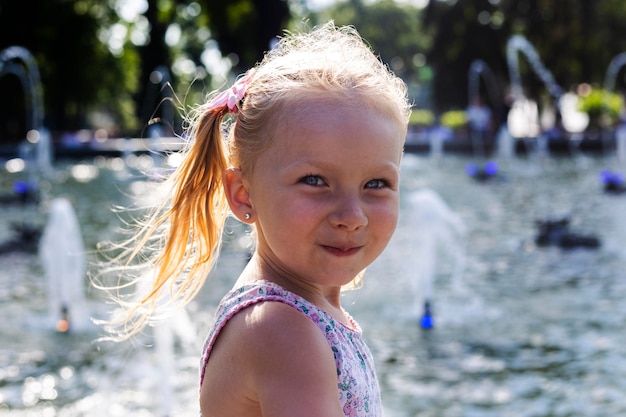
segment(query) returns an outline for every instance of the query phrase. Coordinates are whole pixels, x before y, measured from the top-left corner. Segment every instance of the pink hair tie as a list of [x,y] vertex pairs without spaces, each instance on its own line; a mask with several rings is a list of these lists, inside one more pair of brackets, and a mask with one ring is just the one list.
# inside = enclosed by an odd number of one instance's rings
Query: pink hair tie
[[242,100],[245,95],[251,77],[249,73],[235,82],[231,88],[222,92],[213,99],[208,106],[209,110],[221,109],[227,107],[229,113],[236,114],[238,110],[237,104]]

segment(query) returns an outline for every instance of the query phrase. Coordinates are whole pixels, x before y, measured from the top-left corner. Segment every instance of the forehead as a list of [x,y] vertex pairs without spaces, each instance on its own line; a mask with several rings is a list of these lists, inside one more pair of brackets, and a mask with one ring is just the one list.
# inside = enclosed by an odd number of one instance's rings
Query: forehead
[[295,123],[299,124],[318,119],[324,119],[331,122],[343,120],[346,116],[365,117],[372,115],[387,119],[390,125],[395,121],[400,129],[405,124],[401,115],[390,103],[357,92],[339,93],[320,91],[313,92],[302,92],[286,99],[282,107],[283,122],[287,125]]
[[282,123],[277,123],[271,146],[262,154],[259,162],[269,157],[276,164],[282,159],[302,158],[306,155],[309,159],[331,159],[335,161],[345,160],[366,162],[384,159],[399,163],[402,154],[405,132],[404,126],[384,113],[370,106],[332,102],[324,99],[301,102],[287,108],[281,118]]

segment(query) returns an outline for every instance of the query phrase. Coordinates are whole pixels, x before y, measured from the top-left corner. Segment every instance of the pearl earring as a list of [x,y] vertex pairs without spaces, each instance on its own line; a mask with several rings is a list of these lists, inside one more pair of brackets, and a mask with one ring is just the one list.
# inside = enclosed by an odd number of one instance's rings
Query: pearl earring
[[244,215],[244,219],[246,220],[250,220],[251,218],[251,214],[249,213],[245,213]]

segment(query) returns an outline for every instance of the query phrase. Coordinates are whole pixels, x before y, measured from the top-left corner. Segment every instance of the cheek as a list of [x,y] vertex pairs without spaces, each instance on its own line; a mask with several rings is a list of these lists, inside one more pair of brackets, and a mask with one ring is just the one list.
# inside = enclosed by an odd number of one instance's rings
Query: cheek
[[376,224],[377,229],[381,235],[385,236],[386,239],[390,239],[394,232],[396,228],[398,221],[399,214],[398,213],[398,206],[397,202],[391,202],[377,208],[373,213]]
[[398,223],[398,214],[396,210],[392,215],[390,212],[390,214],[387,226],[388,235],[387,239],[389,240],[391,238],[395,231]]
[[308,218],[313,219],[318,219],[328,214],[332,207],[332,199],[310,192],[293,192],[291,193],[285,193],[281,196],[281,200],[277,204],[277,209],[283,212],[287,215],[301,217],[303,221]]
[[275,199],[272,203],[264,206],[263,214],[265,223],[272,228],[272,234],[277,235],[290,237],[295,233],[304,233],[319,222],[321,208],[313,202],[295,198],[293,196],[281,195]]

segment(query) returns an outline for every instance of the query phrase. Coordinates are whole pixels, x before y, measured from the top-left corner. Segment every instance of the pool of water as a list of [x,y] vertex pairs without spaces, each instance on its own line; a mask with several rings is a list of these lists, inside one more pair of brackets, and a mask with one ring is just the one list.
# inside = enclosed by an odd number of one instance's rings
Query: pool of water
[[[616,168],[616,160],[606,157],[500,161],[501,173],[493,180],[481,184],[465,175],[465,166],[472,157],[445,155],[441,160],[407,154],[403,167],[401,215],[398,231],[385,253],[367,270],[364,288],[345,294],[344,305],[361,324],[377,364],[386,417],[438,416],[474,416],[575,417],[626,415],[626,302],[626,217],[626,197],[604,194],[598,175],[603,168]],[[203,293],[176,320],[176,326],[166,323],[126,343],[95,343],[100,331],[94,326],[71,334],[56,333],[47,306],[44,273],[37,254],[16,252],[0,255],[0,416],[172,416],[197,415],[197,380],[199,353],[217,303],[243,266],[248,252],[239,243],[240,231],[234,231]],[[80,163],[56,162],[53,173],[41,181],[42,202],[38,207],[2,206],[0,213],[0,242],[11,237],[10,223],[26,221],[43,226],[46,220],[46,202],[55,197],[68,197],[77,212],[86,249],[92,251],[98,241],[116,237],[120,222],[110,208],[148,194],[149,181],[118,159],[98,159]],[[433,233],[433,223],[416,223],[410,195],[427,188],[435,191],[465,225],[465,233],[441,244],[435,253],[424,233]],[[573,231],[598,236],[603,244],[597,249],[564,250],[558,247],[540,247],[535,244],[535,221],[569,215]],[[427,283],[419,273],[422,258],[437,255],[431,293],[434,329],[420,329],[421,297]],[[89,316],[103,319],[111,307],[99,292],[86,285],[85,294]],[[0,190],[5,191],[24,174],[1,171]]]

